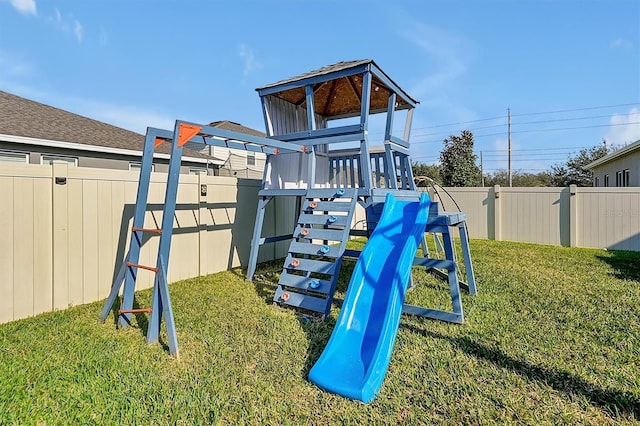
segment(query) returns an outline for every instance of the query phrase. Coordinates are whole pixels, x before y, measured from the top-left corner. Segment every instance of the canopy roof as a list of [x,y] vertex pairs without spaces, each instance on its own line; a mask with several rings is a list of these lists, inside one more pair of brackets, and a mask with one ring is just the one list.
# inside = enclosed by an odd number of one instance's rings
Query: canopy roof
[[396,93],[396,109],[406,109],[415,107],[418,102],[410,96],[394,82],[371,59],[339,62],[338,63],[264,86],[256,89],[261,96],[273,95],[295,105],[306,106],[306,97],[305,86],[310,84],[314,93],[314,109],[316,113],[329,119],[342,118],[360,115],[361,108],[363,73],[370,70],[372,74],[372,88],[370,98],[370,113],[383,112],[387,110],[389,97],[392,93]]

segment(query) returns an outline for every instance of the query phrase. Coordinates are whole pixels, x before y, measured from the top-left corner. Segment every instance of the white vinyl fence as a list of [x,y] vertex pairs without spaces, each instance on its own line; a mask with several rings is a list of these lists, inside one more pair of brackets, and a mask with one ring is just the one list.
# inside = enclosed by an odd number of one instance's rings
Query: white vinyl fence
[[573,186],[566,188],[507,188],[497,186],[486,188],[444,188],[435,193],[429,190],[434,200],[440,200],[446,210],[456,211],[452,197],[466,215],[470,238],[526,242],[572,247],[585,247],[640,251],[640,187],[613,188],[593,187],[586,188]]
[[[102,299],[106,297],[127,251],[138,182],[138,172],[71,167],[64,163],[41,165],[0,163],[0,323]],[[471,238],[519,241],[569,246],[596,247],[640,251],[640,188],[446,188],[467,215]],[[212,273],[247,265],[257,205],[257,195],[261,181],[201,175],[181,175],[180,180],[169,266],[169,282]],[[269,204],[264,225],[263,236],[284,235],[292,232],[297,213],[295,197],[278,197]],[[166,174],[152,173],[145,227],[152,228],[161,223]],[[258,260],[263,261],[284,257],[289,243],[283,241],[262,247]],[[140,263],[154,265],[159,237],[149,237],[141,251]],[[137,290],[152,286],[152,274],[140,271]],[[358,207],[353,226],[362,229],[364,210]],[[441,190],[442,203],[447,210],[457,210]],[[201,196],[201,185],[207,186],[207,196]]]

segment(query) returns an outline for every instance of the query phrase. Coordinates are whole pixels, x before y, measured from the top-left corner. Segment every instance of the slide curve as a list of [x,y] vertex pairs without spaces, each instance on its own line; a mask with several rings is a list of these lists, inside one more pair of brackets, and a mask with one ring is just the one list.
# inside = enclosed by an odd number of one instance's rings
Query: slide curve
[[413,260],[424,233],[431,201],[426,193],[422,193],[419,202],[397,201],[390,192],[386,197],[382,215],[378,224],[357,260],[344,301],[332,334],[320,357],[309,373],[309,380],[324,390],[367,403],[373,399],[380,389],[390,361],[400,321],[405,294],[409,285]]

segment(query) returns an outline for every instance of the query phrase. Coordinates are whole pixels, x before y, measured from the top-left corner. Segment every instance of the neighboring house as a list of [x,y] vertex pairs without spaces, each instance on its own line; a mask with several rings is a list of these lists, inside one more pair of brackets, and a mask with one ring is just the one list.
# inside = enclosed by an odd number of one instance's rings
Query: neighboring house
[[585,166],[585,168],[593,171],[594,177],[594,186],[599,187],[617,187],[640,186],[640,140],[639,140],[599,159]]
[[[264,170],[266,163],[266,154],[249,151],[232,149],[220,147],[209,146],[200,151],[200,152],[225,160],[224,164],[220,168],[220,175],[248,178],[262,179]],[[228,120],[216,121],[209,124],[210,126],[222,129],[246,134],[255,136],[266,137],[265,133]]]
[[[17,96],[0,90],[0,162],[4,161],[34,164],[47,164],[54,160],[66,161],[72,166],[128,170],[136,170],[140,167],[144,136],[134,132]],[[183,153],[181,173],[194,173],[205,171],[211,175],[218,175],[218,168],[225,162],[216,158],[196,151],[185,149]],[[167,172],[170,154],[170,145],[165,143],[159,146],[154,153],[154,171],[159,172]]]

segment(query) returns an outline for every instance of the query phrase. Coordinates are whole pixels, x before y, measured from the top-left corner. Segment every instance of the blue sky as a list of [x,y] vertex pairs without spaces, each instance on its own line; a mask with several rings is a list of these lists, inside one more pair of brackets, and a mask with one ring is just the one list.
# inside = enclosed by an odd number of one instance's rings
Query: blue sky
[[[599,145],[604,137],[613,146],[640,140],[640,1],[611,0],[595,1],[322,1],[300,0],[263,1],[147,0],[0,0],[0,89],[18,95],[143,133],[147,126],[172,128],[175,118],[202,123],[227,119],[258,129],[265,129],[255,88],[342,60],[371,58],[420,103],[414,114],[412,141],[412,159],[430,164],[436,162],[445,136],[469,128],[476,136],[475,151],[482,152],[485,171],[507,168],[507,107],[512,111],[513,170],[539,172],[584,148]],[[370,129],[375,139],[378,128]]]

